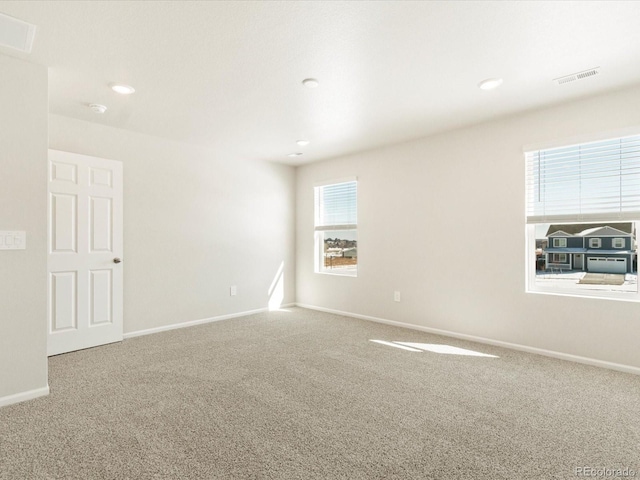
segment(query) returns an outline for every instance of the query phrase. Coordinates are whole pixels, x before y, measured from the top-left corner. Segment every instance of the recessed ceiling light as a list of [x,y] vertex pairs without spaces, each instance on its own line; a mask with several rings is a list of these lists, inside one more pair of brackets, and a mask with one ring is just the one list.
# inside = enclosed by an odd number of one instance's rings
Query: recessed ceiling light
[[307,146],[310,142],[307,140],[297,140],[296,143],[299,146]]
[[97,113],[102,114],[106,112],[107,108],[105,105],[97,104],[90,104],[89,107],[93,112]]
[[115,92],[123,95],[127,95],[131,94],[135,92],[135,90],[132,86],[128,85],[120,84],[111,84],[111,89]]
[[295,157],[303,155],[303,153],[298,152],[296,153],[292,153],[287,156],[289,157]]
[[302,81],[302,83],[305,87],[310,88],[316,88],[319,86],[319,82],[317,79],[311,78],[307,78]]
[[484,80],[478,84],[478,87],[483,90],[489,90],[494,89],[501,85],[503,83],[503,79],[499,78],[490,78],[485,80]]

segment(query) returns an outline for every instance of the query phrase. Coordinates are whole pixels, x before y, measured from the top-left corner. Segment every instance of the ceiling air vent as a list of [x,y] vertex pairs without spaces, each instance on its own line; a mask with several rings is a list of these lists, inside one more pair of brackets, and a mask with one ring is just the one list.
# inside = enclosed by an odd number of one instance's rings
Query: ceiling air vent
[[600,74],[600,67],[595,67],[595,68],[565,76],[554,79],[557,84],[560,85],[591,77]]
[[0,13],[0,47],[9,47],[27,53],[31,53],[33,42],[35,36],[36,26],[4,14]]

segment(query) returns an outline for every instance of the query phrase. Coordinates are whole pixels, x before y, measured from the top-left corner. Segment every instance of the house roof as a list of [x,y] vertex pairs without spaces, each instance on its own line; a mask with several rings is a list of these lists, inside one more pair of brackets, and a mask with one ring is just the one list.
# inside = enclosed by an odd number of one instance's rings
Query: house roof
[[562,230],[559,230],[547,236],[552,237],[558,237],[569,236],[573,236],[573,235]]
[[610,236],[623,235],[627,236],[631,234],[621,230],[607,226],[603,227],[597,227],[586,229],[576,235],[581,236]]
[[[568,236],[576,235],[586,230],[604,227],[610,227],[611,223],[589,223],[587,224],[565,224],[549,225],[546,236],[548,237],[559,231],[564,232]],[[627,235],[633,233],[633,224],[629,221],[624,223],[612,223],[615,225],[615,229]]]

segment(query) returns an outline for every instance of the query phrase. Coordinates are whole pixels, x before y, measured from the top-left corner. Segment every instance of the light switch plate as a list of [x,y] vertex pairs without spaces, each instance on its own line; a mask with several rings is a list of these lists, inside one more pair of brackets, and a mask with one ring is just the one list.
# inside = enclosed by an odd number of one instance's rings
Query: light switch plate
[[26,231],[0,231],[0,250],[22,250],[26,249]]

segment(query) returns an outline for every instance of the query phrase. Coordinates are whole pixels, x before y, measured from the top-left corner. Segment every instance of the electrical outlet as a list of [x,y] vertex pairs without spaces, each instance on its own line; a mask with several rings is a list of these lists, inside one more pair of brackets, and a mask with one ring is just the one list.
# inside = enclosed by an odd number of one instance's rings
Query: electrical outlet
[[401,295],[399,291],[394,291],[394,301],[396,302],[400,302],[401,300]]
[[230,289],[230,296],[236,296],[237,294],[237,286],[231,286]]

